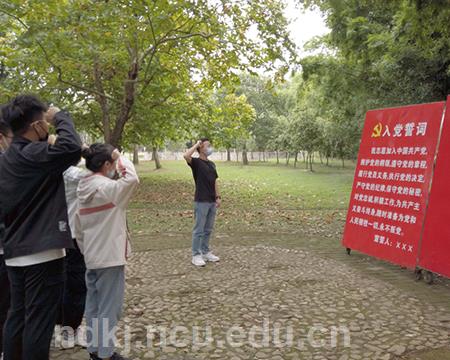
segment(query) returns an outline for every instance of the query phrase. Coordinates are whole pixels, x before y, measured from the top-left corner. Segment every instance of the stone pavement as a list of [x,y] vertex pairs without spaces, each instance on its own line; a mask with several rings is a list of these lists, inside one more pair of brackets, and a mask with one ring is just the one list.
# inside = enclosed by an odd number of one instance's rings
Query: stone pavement
[[[433,302],[428,303],[397,286],[368,274],[363,273],[339,261],[302,250],[257,245],[244,247],[228,246],[217,247],[215,252],[223,258],[221,262],[198,269],[190,265],[189,249],[136,252],[128,265],[126,305],[119,332],[120,341],[131,359],[287,359],[385,360],[399,358],[410,352],[439,348],[448,344],[450,325],[450,308]],[[52,359],[88,359],[86,350],[53,350]]]

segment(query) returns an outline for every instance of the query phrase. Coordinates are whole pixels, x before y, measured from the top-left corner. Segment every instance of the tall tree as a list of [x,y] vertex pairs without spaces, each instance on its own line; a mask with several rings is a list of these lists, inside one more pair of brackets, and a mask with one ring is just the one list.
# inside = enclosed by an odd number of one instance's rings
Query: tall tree
[[198,124],[197,129],[198,135],[207,136],[214,140],[215,146],[225,148],[230,154],[230,149],[242,150],[246,155],[247,147],[247,141],[250,136],[250,131],[256,116],[254,108],[247,102],[247,98],[243,95],[238,96],[232,93],[225,94],[223,93],[217,93],[213,98],[209,108],[209,114]]
[[[450,16],[450,3],[446,0],[400,0],[396,1],[358,0],[341,1],[331,0],[301,0],[305,7],[317,7],[325,13],[327,25],[331,28],[330,34],[322,38],[317,44],[328,47],[334,53],[327,57],[336,59],[342,71],[352,80],[349,87],[339,89],[352,95],[357,94],[363,86],[372,106],[391,106],[400,104],[433,101],[445,99],[450,90],[450,28],[447,23]],[[324,58],[316,57],[308,60],[309,66],[313,63],[319,66]]]
[[287,22],[283,15],[284,5],[282,1],[273,0],[225,2],[169,0],[153,1],[149,0],[69,1],[50,0],[44,2],[12,0],[0,4],[2,28],[9,29],[0,35],[3,48],[0,63],[4,64],[7,81],[0,81],[1,89],[19,89],[17,78],[27,78],[21,89],[37,92],[84,113],[93,112],[98,115],[87,124],[91,131],[102,133],[106,141],[118,146],[122,142],[125,127],[132,121],[145,118],[136,112],[140,109],[151,110],[164,104],[177,93],[185,91],[191,92],[196,87],[211,88],[220,87],[233,80],[238,70],[253,70],[258,67],[284,74],[295,55],[294,46],[288,37]]

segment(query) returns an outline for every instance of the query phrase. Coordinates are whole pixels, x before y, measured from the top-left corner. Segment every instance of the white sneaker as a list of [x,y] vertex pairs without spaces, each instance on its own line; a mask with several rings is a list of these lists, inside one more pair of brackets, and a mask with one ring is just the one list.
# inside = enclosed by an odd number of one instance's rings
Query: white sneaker
[[61,347],[62,336],[61,333],[61,326],[59,325],[55,325],[55,326],[51,342],[51,347],[53,348],[60,349]]
[[87,348],[87,341],[86,334],[86,330],[84,326],[80,326],[77,330],[75,336],[75,345],[83,348]]
[[87,342],[85,333],[84,328],[79,327],[74,334],[73,330],[63,329],[58,337],[58,346],[56,347],[67,350],[75,348],[76,346],[84,348],[87,348]]
[[194,255],[192,259],[192,264],[199,267],[202,267],[206,265],[206,263],[203,258],[202,255]]
[[220,261],[220,258],[212,253],[213,252],[208,252],[207,254],[203,254],[203,260],[207,262],[216,262]]
[[75,336],[72,330],[63,329],[61,332],[60,348],[63,349],[73,349],[75,346]]

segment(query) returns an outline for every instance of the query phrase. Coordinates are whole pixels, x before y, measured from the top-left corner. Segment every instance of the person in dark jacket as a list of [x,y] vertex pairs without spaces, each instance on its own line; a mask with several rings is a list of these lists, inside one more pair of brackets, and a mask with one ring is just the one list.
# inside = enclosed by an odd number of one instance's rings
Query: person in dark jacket
[[[3,344],[2,331],[6,318],[9,307],[10,298],[9,283],[6,267],[4,260],[3,253],[2,241],[4,233],[4,226],[3,221],[1,215],[1,207],[0,210],[0,288],[2,292],[0,299],[0,359],[3,352]],[[4,122],[0,120],[0,162],[3,153],[9,146],[12,140],[13,136],[12,132],[9,126]]]
[[[81,159],[81,142],[69,114],[54,107],[49,108],[36,97],[29,95],[21,95],[10,101],[2,110],[3,119],[12,129],[14,137],[10,146],[3,155],[0,164],[0,207],[3,213],[5,232],[3,243],[5,261],[10,282],[11,302],[3,334],[4,340],[4,360],[45,360],[49,358],[49,349],[63,291],[65,249],[73,246],[68,220],[63,177],[63,172]],[[54,125],[58,138],[54,145],[47,144],[49,125]]]

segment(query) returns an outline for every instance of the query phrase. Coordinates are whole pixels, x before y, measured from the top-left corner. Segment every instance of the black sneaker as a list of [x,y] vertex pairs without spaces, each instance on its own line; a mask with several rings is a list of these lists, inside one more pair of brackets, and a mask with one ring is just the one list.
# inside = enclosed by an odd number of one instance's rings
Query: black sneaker
[[124,357],[117,353],[115,353],[111,356],[111,360],[129,360],[129,359]]
[[102,359],[98,357],[97,354],[93,353],[89,353],[90,357],[90,360],[100,360]]

